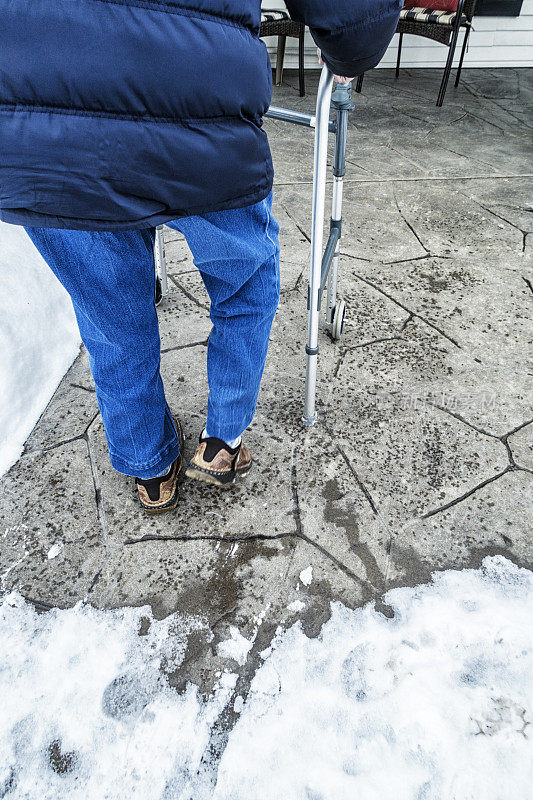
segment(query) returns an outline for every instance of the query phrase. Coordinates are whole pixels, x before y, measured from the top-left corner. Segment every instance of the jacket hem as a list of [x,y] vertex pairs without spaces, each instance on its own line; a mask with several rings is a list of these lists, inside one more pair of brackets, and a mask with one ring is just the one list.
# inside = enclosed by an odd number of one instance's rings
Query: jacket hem
[[166,210],[146,218],[124,221],[104,219],[102,220],[75,218],[58,215],[48,215],[26,209],[18,209],[0,208],[0,220],[6,223],[27,227],[103,231],[111,231],[153,228],[175,219],[240,208],[257,203],[266,198],[272,189],[273,183],[273,174],[269,173],[266,181],[259,185],[254,191],[216,203],[179,210]]

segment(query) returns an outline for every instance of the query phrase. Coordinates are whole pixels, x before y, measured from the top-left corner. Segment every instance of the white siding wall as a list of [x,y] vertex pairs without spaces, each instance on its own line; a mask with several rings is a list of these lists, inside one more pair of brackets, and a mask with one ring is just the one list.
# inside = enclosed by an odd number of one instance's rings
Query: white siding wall
[[[524,0],[520,17],[474,17],[474,29],[470,37],[468,50],[464,63],[464,67],[505,66],[533,66],[533,0]],[[443,46],[420,37],[405,35],[402,50],[402,66],[438,67],[442,69],[447,52]],[[396,61],[398,36],[395,36],[380,66],[391,67],[395,65]],[[288,39],[285,66],[296,67],[297,39]],[[306,66],[311,67],[316,64],[315,49],[311,36],[307,33],[306,52]],[[268,9],[285,7],[282,0],[263,0],[263,8]],[[271,54],[275,53],[276,40],[266,40]],[[463,35],[461,32],[456,55],[458,60]]]

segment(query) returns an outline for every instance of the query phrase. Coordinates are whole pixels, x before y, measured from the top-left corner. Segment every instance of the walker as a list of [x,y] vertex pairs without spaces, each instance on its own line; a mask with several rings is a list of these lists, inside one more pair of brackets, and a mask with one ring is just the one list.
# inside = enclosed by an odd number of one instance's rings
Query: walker
[[[319,83],[315,116],[287,109],[271,106],[265,116],[315,129],[311,238],[310,273],[308,291],[308,329],[306,349],[307,358],[305,400],[302,421],[310,426],[316,422],[317,416],[315,405],[318,352],[318,332],[323,293],[327,282],[327,294],[325,314],[326,325],[333,339],[340,339],[343,329],[345,314],[345,302],[337,297],[337,287],[342,219],[343,180],[346,170],[345,163],[348,114],[354,107],[351,101],[351,84],[337,84],[332,94],[333,74],[324,65]],[[335,135],[335,148],[333,172],[332,210],[329,237],[323,250],[328,138],[328,132]],[[158,300],[168,293],[162,225],[156,229],[155,250]],[[336,120],[329,119],[331,105],[336,110]]]

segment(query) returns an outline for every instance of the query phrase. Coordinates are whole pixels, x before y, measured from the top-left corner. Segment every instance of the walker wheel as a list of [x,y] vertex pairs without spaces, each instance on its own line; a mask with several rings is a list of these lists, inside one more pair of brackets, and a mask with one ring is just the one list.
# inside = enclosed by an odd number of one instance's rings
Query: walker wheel
[[331,333],[333,340],[340,340],[343,330],[346,310],[346,306],[344,300],[338,300],[336,304],[332,322]]

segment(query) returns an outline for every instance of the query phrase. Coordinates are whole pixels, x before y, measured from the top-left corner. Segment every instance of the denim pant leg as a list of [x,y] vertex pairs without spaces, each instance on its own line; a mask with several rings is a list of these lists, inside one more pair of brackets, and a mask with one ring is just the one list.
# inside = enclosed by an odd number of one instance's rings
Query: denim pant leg
[[155,272],[153,251],[154,230],[105,232],[28,228],[27,232],[41,254],[71,297],[82,339],[88,351],[99,405],[105,429],[112,466],[119,472],[141,478],[152,477],[170,465],[179,455],[179,444],[170,412],[166,403],[160,371],[160,337],[154,300]]
[[279,265],[278,223],[271,214],[272,193],[264,200],[247,207],[174,220],[167,224],[183,233],[192,252],[195,264],[200,271],[211,300],[210,312],[213,328],[209,338],[207,359],[209,390],[207,434],[228,441],[240,436],[253,419],[267,352],[272,322],[278,305],[280,288]]

